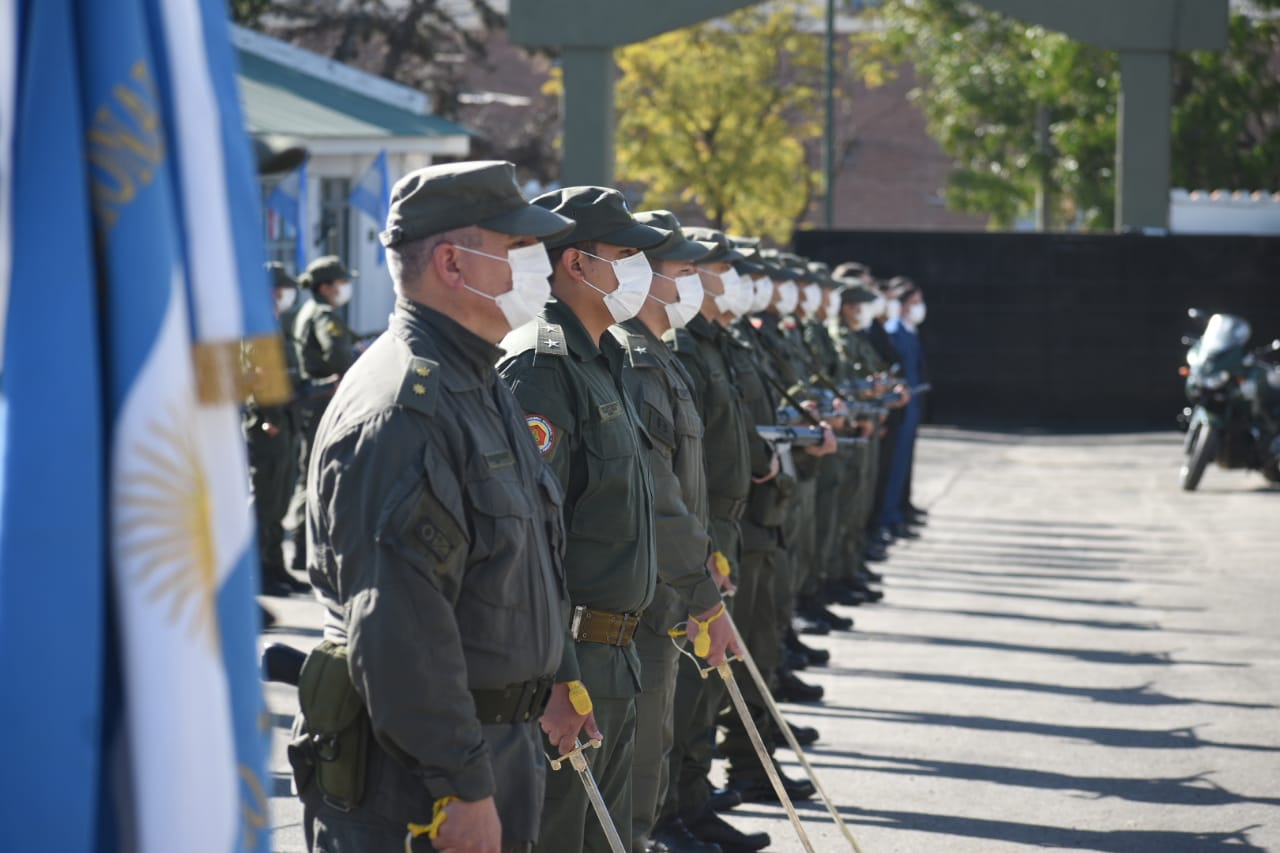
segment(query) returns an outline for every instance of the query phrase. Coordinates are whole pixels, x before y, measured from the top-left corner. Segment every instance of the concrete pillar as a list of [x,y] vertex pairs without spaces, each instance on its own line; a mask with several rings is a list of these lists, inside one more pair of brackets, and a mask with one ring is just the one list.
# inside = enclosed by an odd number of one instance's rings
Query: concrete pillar
[[614,166],[614,90],[615,68],[612,48],[605,46],[566,46],[560,54],[564,81],[561,180],[563,186],[586,185],[612,186]]
[[1168,228],[1170,197],[1172,72],[1172,53],[1165,51],[1121,51],[1122,88],[1118,113],[1116,219],[1116,228]]

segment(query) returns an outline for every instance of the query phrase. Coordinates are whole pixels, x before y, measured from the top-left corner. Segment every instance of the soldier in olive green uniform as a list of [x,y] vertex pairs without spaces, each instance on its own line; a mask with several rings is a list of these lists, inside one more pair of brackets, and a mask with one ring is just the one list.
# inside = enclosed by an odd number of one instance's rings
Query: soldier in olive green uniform
[[[835,585],[850,576],[846,543],[855,532],[851,527],[859,488],[871,463],[869,443],[850,446],[842,446],[820,472],[818,486],[818,538],[816,571],[801,588],[797,598],[797,611],[812,618],[829,619],[824,600],[848,604],[854,603],[853,590],[837,591]],[[836,385],[842,374],[842,361],[828,327],[828,322],[839,317],[840,299],[833,279],[823,274],[823,306],[813,317],[806,318],[803,330],[805,342],[824,380]],[[847,419],[842,435],[866,439],[873,433],[869,420],[855,416]],[[822,274],[824,270],[811,266],[811,270]],[[840,395],[846,396],[847,388]]]
[[[603,735],[603,748],[587,751],[595,776],[621,838],[631,835],[631,775],[636,721],[634,700],[640,688],[640,663],[632,639],[641,616],[653,598],[656,581],[653,504],[648,455],[649,440],[620,379],[627,353],[606,330],[611,323],[631,319],[647,296],[652,271],[640,250],[659,244],[668,233],[635,222],[618,191],[595,187],[574,187],[543,194],[533,202],[576,221],[573,232],[553,242],[552,300],[533,322],[512,333],[502,344],[508,355],[499,367],[526,413],[528,428],[565,491],[564,517],[568,533],[565,555],[567,586],[573,609],[571,650],[592,705],[572,704],[569,683],[557,684],[543,722],[553,745],[566,752],[578,731],[593,718]],[[566,770],[549,777],[539,851],[608,851],[607,842],[576,773]]]
[[[730,325],[730,345],[724,349],[732,381],[741,393],[749,431],[753,437],[752,469],[766,472],[752,478],[746,511],[741,521],[741,568],[734,614],[744,640],[767,682],[773,682],[781,659],[781,632],[774,589],[779,577],[786,577],[782,530],[788,500],[794,485],[794,478],[781,471],[781,461],[772,447],[755,436],[755,426],[775,423],[780,396],[774,389],[780,384],[751,320],[741,317]],[[777,799],[744,730],[735,715],[725,717],[727,733],[720,750],[729,760],[729,786],[747,801],[771,802]],[[764,700],[751,680],[741,680],[742,690],[767,746],[772,750],[771,721]],[[792,799],[808,799],[815,791],[810,782],[783,778]]]
[[637,630],[634,642],[641,661],[641,692],[637,700],[637,729],[633,777],[632,853],[645,853],[667,785],[667,763],[673,736],[677,651],[667,632],[674,624],[691,619],[708,626],[713,640],[723,647],[733,637],[727,622],[722,620],[719,586],[707,567],[713,551],[709,532],[702,422],[692,395],[688,374],[660,338],[670,330],[681,328],[702,306],[702,285],[693,264],[715,247],[686,240],[677,219],[665,210],[637,214],[636,220],[670,232],[666,240],[644,252],[654,269],[649,297],[637,316],[609,330],[627,353],[622,379],[649,436],[659,581],[654,597]]
[[292,567],[302,572],[307,564],[303,519],[305,510],[306,478],[316,430],[340,379],[352,365],[356,356],[356,338],[337,311],[350,301],[353,274],[334,256],[324,256],[313,261],[299,277],[299,283],[310,289],[312,298],[299,308],[294,316],[291,338],[298,369],[299,398],[293,408],[298,417],[298,443],[299,475],[286,523],[294,544]]
[[[829,320],[828,328],[839,357],[835,380],[846,386],[866,379],[872,374],[878,373],[887,367],[859,328],[861,316],[875,299],[875,294],[860,282],[841,287],[838,291],[839,312]],[[846,517],[846,533],[842,540],[843,549],[839,562],[844,570],[838,578],[856,589],[865,587],[856,574],[863,565],[863,556],[866,546],[866,529],[874,500],[878,470],[881,418],[875,415],[868,429],[868,444],[857,468],[858,481],[852,491],[853,499],[850,511]]]
[[412,172],[395,184],[384,242],[398,297],[388,330],[348,372],[319,425],[308,481],[307,522],[311,580],[325,609],[324,641],[303,665],[299,693],[303,713],[290,751],[303,804],[308,845],[312,850],[400,853],[412,822],[415,838],[441,808],[446,816],[434,844],[420,836],[412,849],[528,850],[538,835],[545,767],[542,738],[536,722],[554,680],[577,677],[565,630],[568,609],[560,560],[563,535],[560,486],[531,441],[518,404],[492,367],[500,337],[533,314],[510,310],[509,294],[520,302],[530,250],[542,256],[532,274],[543,281],[549,265],[536,239],[565,232],[569,222],[522,199],[509,162],[443,164]]
[[[285,567],[283,552],[283,523],[297,475],[296,429],[291,404],[261,406],[251,402],[244,409],[243,428],[246,439],[258,536],[262,589],[265,594],[284,595],[308,590],[307,586],[290,575]],[[297,284],[278,261],[267,264],[272,280],[274,306],[277,317],[291,306],[297,295]]]

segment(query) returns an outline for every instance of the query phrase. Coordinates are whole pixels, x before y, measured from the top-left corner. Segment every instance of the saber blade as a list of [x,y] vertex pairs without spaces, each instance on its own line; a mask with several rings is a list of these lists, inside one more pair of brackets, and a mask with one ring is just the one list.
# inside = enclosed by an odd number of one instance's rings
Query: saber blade
[[814,853],[814,848],[787,793],[772,759],[755,725],[728,661],[724,661],[715,668],[725,685],[751,742],[772,785],[807,853]]
[[[628,853],[619,834],[583,752],[586,747],[580,741],[575,741],[575,748],[557,759],[549,759],[552,770],[559,770],[565,761],[576,771],[610,846],[612,853]],[[599,740],[591,740],[588,745],[593,748],[599,748],[601,744]]]

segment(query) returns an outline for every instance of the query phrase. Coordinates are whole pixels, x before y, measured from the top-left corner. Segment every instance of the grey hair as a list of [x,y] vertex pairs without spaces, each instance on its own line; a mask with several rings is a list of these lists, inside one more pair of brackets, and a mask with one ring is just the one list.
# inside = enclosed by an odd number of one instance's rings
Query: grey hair
[[407,241],[386,249],[387,265],[396,295],[405,296],[406,287],[410,292],[417,288],[430,265],[434,250],[441,244],[450,243],[472,248],[480,243],[479,235],[470,226],[414,240]]

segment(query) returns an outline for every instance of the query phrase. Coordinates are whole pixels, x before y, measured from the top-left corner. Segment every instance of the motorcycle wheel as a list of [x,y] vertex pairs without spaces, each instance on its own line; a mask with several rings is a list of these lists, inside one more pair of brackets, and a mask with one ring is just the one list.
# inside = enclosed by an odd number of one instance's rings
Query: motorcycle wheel
[[1215,457],[1220,438],[1218,430],[1206,424],[1202,424],[1195,428],[1195,433],[1188,445],[1186,456],[1181,471],[1181,486],[1184,491],[1194,491],[1198,486],[1208,463]]

